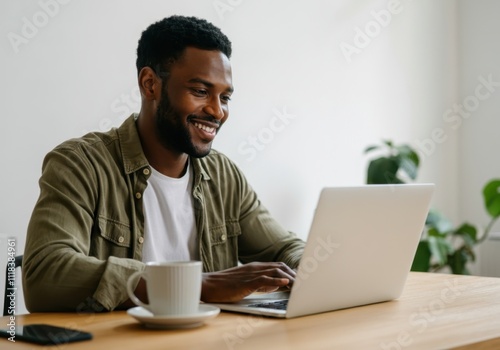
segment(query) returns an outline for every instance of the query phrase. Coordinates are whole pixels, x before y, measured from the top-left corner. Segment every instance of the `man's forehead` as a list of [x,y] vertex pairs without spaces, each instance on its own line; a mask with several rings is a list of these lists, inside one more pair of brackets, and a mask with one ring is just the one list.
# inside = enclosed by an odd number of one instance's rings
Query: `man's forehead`
[[206,79],[225,80],[230,84],[232,80],[232,74],[230,61],[224,53],[216,50],[206,50],[193,47],[187,47],[179,59],[171,65],[171,74],[180,74],[184,76],[184,78],[192,79],[195,77]]

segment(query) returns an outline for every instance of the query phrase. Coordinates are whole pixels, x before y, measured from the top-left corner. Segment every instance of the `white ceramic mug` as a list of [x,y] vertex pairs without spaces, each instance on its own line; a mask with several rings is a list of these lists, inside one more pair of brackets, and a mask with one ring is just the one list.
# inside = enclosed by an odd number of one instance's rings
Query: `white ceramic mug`
[[[187,315],[194,314],[198,311],[201,293],[202,269],[202,265],[200,261],[179,261],[177,262],[154,262],[146,263],[145,270],[136,272],[130,276],[127,285],[127,291],[130,298],[134,303],[145,308],[151,312],[156,316],[166,316]],[[146,287],[149,303],[148,305],[139,300],[134,293],[133,283],[138,275],[146,281]]]

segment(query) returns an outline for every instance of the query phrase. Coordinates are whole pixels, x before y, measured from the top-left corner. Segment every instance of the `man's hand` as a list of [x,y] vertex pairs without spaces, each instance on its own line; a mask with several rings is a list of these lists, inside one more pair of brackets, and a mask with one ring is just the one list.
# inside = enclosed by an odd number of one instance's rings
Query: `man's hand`
[[282,287],[291,286],[295,279],[295,271],[283,263],[279,262],[262,263],[260,262],[255,262],[221,271],[208,273],[204,273],[202,279],[202,289],[201,300],[205,302],[234,302],[242,299],[253,292],[272,292]]

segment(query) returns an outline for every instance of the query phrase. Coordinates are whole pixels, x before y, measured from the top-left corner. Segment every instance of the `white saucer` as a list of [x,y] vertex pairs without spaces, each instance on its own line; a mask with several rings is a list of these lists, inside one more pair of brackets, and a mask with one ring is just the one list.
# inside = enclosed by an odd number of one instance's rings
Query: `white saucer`
[[194,328],[202,325],[204,321],[217,316],[220,312],[219,308],[211,305],[201,304],[200,305],[197,313],[190,315],[159,316],[155,316],[148,310],[142,307],[135,307],[128,310],[127,313],[149,328],[163,329],[186,328]]

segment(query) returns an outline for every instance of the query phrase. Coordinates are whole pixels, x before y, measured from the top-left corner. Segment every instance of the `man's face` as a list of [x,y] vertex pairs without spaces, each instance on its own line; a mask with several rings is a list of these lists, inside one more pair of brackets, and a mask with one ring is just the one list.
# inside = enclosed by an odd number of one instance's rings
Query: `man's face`
[[184,153],[196,157],[205,157],[210,151],[212,142],[220,128],[229,116],[228,104],[233,90],[231,68],[228,58],[222,53],[218,51],[211,51],[188,47],[184,52],[181,58],[171,64],[168,77],[163,79],[162,94],[155,117],[158,136],[163,146],[169,150],[178,153]]

